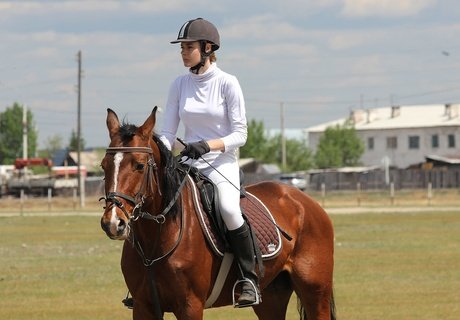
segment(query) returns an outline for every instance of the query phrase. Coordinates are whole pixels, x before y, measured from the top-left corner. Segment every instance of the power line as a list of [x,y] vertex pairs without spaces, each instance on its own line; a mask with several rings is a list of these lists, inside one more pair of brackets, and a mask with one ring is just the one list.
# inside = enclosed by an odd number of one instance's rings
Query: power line
[[[338,105],[362,103],[374,103],[376,99],[381,100],[389,99],[388,97],[382,98],[383,97],[364,99],[366,98],[357,97],[356,99],[350,100],[284,100],[286,99],[281,100],[271,99],[273,100],[261,99],[254,99],[250,98],[244,99],[249,102],[264,103],[278,105],[282,102],[282,103],[290,105]],[[443,89],[405,95],[398,95],[398,99],[406,99],[427,96],[432,95],[459,90],[460,94],[460,85],[455,87],[447,88]]]

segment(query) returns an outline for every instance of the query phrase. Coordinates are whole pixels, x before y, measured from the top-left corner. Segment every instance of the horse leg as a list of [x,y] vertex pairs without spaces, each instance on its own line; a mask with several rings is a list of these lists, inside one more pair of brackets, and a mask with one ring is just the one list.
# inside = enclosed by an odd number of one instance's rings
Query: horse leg
[[[332,288],[332,269],[326,266],[331,263],[323,264],[319,261],[314,262],[311,260],[301,262],[297,261],[295,270],[291,276],[294,289],[300,301],[307,319],[312,320],[331,320],[336,319],[331,308],[333,303]],[[318,256],[317,259],[322,260]]]
[[287,309],[293,290],[291,286],[289,277],[286,271],[278,275],[270,284],[270,285],[263,290],[262,295],[262,303],[258,305],[253,307],[254,311],[260,320],[281,320],[286,319],[286,313]]
[[133,314],[133,320],[144,320],[148,319],[155,320],[159,320],[161,319],[156,319],[152,311],[152,306],[150,305],[144,305],[135,301],[132,316]]
[[186,303],[178,310],[174,311],[174,315],[176,316],[177,320],[203,320],[204,312],[204,306],[202,301],[195,296],[187,296]]
[[138,254],[131,244],[127,240],[124,243],[121,261],[121,267],[125,280],[127,286],[133,298],[134,304],[132,314],[133,320],[155,319],[153,311],[153,306],[149,299],[151,295],[149,288],[148,276],[146,267],[142,263]]

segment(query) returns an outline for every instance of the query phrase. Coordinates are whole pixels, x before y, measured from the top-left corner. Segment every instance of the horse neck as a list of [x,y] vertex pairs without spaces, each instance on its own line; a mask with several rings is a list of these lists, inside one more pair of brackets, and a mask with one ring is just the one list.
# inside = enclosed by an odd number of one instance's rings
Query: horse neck
[[[184,218],[181,209],[177,212],[171,208],[167,209],[171,202],[171,199],[165,199],[165,194],[163,190],[160,192],[156,192],[148,197],[143,205],[141,210],[148,213],[150,217],[155,217],[155,219],[149,218],[140,218],[134,222],[134,241],[138,240],[142,244],[143,250],[146,256],[158,257],[163,255],[174,246],[174,242],[178,239],[183,225],[181,225]],[[159,176],[159,185],[163,186],[164,175],[161,173]],[[182,201],[182,194],[176,201]],[[184,189],[181,193],[184,194]]]

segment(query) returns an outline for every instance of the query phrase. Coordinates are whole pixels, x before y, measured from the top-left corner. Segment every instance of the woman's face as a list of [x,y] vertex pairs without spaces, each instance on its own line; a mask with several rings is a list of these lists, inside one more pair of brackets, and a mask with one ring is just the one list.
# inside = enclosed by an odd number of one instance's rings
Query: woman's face
[[181,42],[181,54],[183,61],[184,66],[190,68],[200,63],[201,59],[200,48],[200,44],[197,40],[193,42]]

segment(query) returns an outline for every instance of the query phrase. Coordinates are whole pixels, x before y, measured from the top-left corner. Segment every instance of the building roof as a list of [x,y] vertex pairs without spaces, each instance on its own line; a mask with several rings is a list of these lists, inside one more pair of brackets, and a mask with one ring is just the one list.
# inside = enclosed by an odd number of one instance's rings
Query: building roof
[[[81,151],[80,156],[81,165],[86,167],[89,173],[99,168],[101,160],[102,160],[103,156],[100,151],[96,150],[93,150],[89,151]],[[71,151],[73,152],[69,152],[69,156],[77,163],[78,156],[77,152]]]
[[426,160],[429,161],[435,161],[440,163],[451,164],[460,164],[460,155],[454,156],[455,155],[449,156],[444,156],[432,154],[425,156]]
[[343,125],[348,119],[354,123],[355,129],[359,131],[364,130],[377,130],[411,128],[436,127],[445,126],[460,126],[460,104],[437,104],[435,105],[392,106],[379,108],[363,109],[353,110],[348,117],[345,117],[305,129],[306,132],[321,132],[325,131],[327,127],[338,125]]
[[61,149],[56,151],[55,151],[52,159],[53,165],[57,166],[61,166],[64,165],[66,159],[67,159],[69,151],[68,149]]

